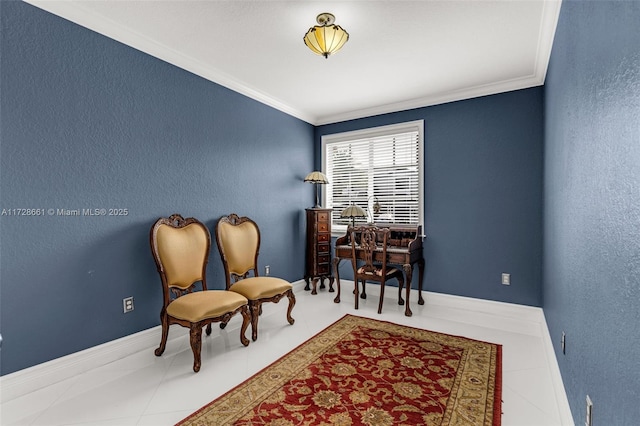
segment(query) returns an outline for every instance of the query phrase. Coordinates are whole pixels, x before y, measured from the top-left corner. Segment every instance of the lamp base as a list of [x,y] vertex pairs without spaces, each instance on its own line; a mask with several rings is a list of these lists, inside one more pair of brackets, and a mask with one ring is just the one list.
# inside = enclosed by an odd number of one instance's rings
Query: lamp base
[[316,190],[316,203],[314,207],[315,208],[321,208],[319,201],[319,191],[318,184],[315,184]]

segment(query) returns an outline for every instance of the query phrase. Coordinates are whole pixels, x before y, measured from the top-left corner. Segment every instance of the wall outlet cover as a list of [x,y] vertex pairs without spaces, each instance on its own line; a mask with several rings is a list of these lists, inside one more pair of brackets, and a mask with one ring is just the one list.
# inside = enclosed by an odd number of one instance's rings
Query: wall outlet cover
[[505,285],[510,285],[510,274],[508,273],[502,273],[502,284]]

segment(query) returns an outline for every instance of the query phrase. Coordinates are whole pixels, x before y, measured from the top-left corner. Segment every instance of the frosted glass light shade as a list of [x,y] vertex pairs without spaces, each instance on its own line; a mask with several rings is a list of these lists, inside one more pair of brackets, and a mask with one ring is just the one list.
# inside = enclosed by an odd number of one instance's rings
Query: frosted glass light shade
[[330,55],[340,50],[349,39],[349,35],[344,29],[337,25],[333,24],[335,17],[330,14],[326,13],[318,15],[317,21],[320,25],[310,28],[304,37],[304,42],[313,52],[326,58]]

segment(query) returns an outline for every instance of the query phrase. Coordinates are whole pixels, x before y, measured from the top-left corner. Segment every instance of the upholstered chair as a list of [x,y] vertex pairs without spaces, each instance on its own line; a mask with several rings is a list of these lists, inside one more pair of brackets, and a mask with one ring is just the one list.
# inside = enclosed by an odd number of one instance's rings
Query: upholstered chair
[[258,259],[260,247],[260,231],[258,225],[248,217],[239,217],[236,213],[222,217],[217,223],[215,229],[216,240],[225,272],[226,288],[231,291],[236,292],[247,298],[251,315],[252,339],[257,341],[258,333],[258,322],[259,316],[262,312],[262,304],[266,302],[279,302],[285,295],[289,300],[287,319],[290,325],[295,323],[291,313],[296,301],[293,291],[292,284],[281,278],[259,276],[258,269]]
[[[211,323],[220,322],[225,326],[235,314],[240,313],[243,319],[240,331],[240,341],[246,347],[250,341],[244,336],[250,321],[250,315],[247,298],[238,293],[224,290],[207,290],[206,271],[211,242],[210,234],[208,228],[196,219],[192,218],[185,219],[177,213],[167,218],[159,218],[150,229],[150,245],[161,279],[163,294],[163,303],[160,314],[162,330],[161,343],[155,351],[156,356],[161,356],[165,349],[170,325],[177,324],[190,329],[190,343],[194,357],[193,371],[198,372],[201,366],[201,350],[202,328],[206,326],[206,332],[209,336],[212,330]],[[201,291],[196,291],[197,283],[201,283]]]

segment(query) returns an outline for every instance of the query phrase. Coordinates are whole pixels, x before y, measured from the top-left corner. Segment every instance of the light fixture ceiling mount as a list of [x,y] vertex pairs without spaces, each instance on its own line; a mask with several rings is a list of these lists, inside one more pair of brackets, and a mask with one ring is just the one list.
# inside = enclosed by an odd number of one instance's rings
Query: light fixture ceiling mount
[[317,23],[323,26],[333,25],[335,21],[335,17],[333,14],[329,13],[322,13],[318,15],[316,19]]
[[344,29],[339,26],[334,24],[335,20],[335,16],[330,13],[322,13],[317,16],[316,20],[319,25],[310,28],[303,38],[304,42],[313,52],[326,58],[341,49],[344,44],[348,41],[349,35]]

